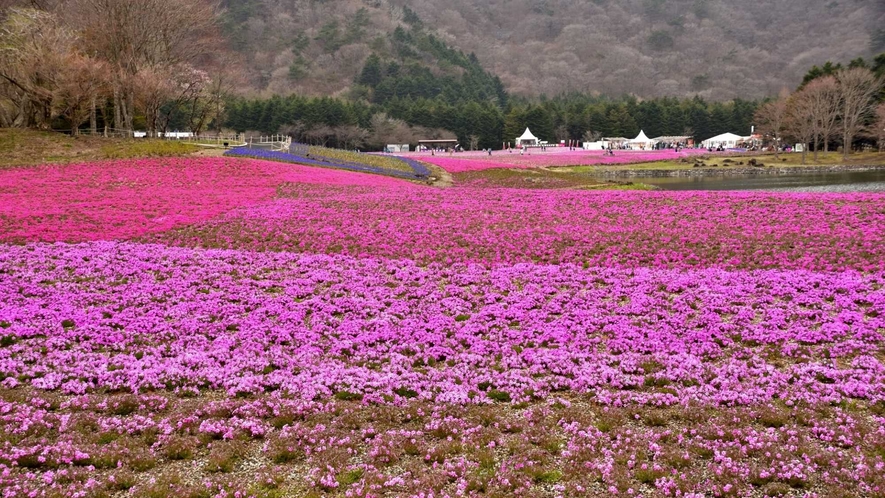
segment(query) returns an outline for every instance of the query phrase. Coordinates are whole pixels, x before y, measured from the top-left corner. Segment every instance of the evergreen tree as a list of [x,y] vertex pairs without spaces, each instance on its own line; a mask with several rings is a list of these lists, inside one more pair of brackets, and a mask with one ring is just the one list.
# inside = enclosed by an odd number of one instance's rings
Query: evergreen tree
[[382,65],[380,57],[377,54],[373,53],[368,58],[360,74],[357,79],[357,83],[374,89],[381,82],[383,77],[382,72]]

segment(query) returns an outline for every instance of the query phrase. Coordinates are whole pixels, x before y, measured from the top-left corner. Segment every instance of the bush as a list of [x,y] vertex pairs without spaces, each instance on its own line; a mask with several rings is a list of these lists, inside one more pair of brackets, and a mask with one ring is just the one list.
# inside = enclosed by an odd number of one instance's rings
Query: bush
[[339,391],[334,394],[334,398],[343,401],[359,401],[363,399],[363,395],[359,393],[354,393],[346,390],[344,391]]
[[487,393],[487,397],[495,401],[508,403],[511,401],[511,397],[509,393],[502,391],[496,390],[492,390]]

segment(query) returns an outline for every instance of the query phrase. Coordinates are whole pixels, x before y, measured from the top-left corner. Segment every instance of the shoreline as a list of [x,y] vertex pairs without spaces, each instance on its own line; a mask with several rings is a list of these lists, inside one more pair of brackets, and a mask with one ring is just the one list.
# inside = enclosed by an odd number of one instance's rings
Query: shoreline
[[[713,167],[678,169],[648,169],[644,170],[636,169],[600,169],[596,171],[576,173],[582,175],[598,177],[633,178],[680,177],[721,176],[762,175],[787,175],[821,173],[863,172],[885,170],[885,165],[825,165],[821,166],[776,166],[754,167]],[[557,168],[549,168],[550,171],[556,172]]]

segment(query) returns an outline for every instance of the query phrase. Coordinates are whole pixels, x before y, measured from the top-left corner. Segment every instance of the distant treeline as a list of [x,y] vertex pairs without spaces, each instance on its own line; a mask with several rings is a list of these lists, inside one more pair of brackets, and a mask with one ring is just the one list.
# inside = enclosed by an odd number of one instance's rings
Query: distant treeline
[[[748,136],[754,124],[763,124],[753,116],[763,102],[736,99],[728,102],[709,102],[699,97],[687,99],[665,98],[642,100],[628,96],[616,98],[583,94],[569,94],[550,98],[524,99],[507,95],[497,77],[483,70],[474,56],[450,49],[430,35],[399,28],[394,36],[399,53],[393,58],[370,57],[357,79],[354,91],[345,99],[292,96],[263,99],[234,98],[226,104],[224,118],[215,124],[241,132],[288,133],[303,141],[337,147],[379,149],[390,143],[414,143],[423,138],[457,138],[465,148],[500,148],[504,142],[512,141],[528,127],[541,139],[553,142],[564,140],[592,141],[601,137],[635,137],[641,129],[649,136],[690,136],[699,141],[727,132]],[[885,77],[885,53],[868,62],[858,57],[845,67],[831,62],[810,68],[799,90],[813,81],[837,75],[842,70],[863,69],[880,78]],[[445,76],[434,75],[427,67],[418,64],[417,53],[432,54],[439,66],[449,68]],[[872,116],[864,116],[871,124]]]
[[[669,98],[642,101],[628,97],[616,99],[583,95],[565,95],[554,98],[529,101],[510,98],[505,106],[489,101],[464,101],[452,103],[442,98],[393,97],[380,104],[331,98],[275,97],[267,99],[236,99],[228,102],[224,126],[240,132],[292,133],[297,139],[334,146],[353,143],[359,147],[376,148],[388,143],[415,143],[425,133],[436,136],[450,132],[465,146],[500,148],[503,142],[511,141],[529,127],[535,135],[550,142],[562,140],[587,140],[599,137],[635,137],[642,128],[649,137],[665,135],[688,135],[700,140],[725,132],[749,134],[757,102],[737,100],[732,102],[708,102],[698,98],[684,100]],[[356,127],[365,130],[365,140],[340,139],[342,128],[347,128],[351,137]],[[387,122],[397,130],[396,136],[386,137],[376,129],[378,124]],[[410,137],[403,125],[413,131]]]
[[475,56],[453,49],[423,29],[420,20],[406,8],[405,27],[397,27],[390,37],[388,50],[370,55],[345,99],[313,98],[295,95],[265,99],[235,99],[226,104],[226,118],[219,124],[240,131],[255,131],[268,134],[289,133],[297,139],[324,145],[378,149],[389,143],[414,143],[423,138],[456,137],[466,148],[500,148],[504,142],[511,141],[529,127],[536,136],[548,141],[593,139],[602,136],[635,137],[642,128],[650,137],[665,135],[689,135],[701,140],[725,132],[748,134],[757,103],[739,100],[731,102],[708,102],[700,98],[686,99],[666,98],[642,101],[632,97],[610,98],[577,94],[562,95],[554,98],[520,99],[508,95],[500,79],[483,68]]

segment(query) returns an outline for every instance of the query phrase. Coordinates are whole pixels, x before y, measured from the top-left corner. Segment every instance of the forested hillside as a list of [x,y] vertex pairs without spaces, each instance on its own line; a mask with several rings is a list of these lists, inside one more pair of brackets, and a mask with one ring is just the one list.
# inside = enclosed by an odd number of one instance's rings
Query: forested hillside
[[[256,93],[323,95],[366,91],[356,83],[367,60],[374,54],[385,67],[413,64],[405,70],[420,80],[419,71],[451,79],[470,72],[469,67],[434,49],[441,41],[466,54],[474,54],[482,68],[500,77],[506,90],[516,95],[555,95],[566,91],[612,95],[628,93],[643,97],[699,95],[707,99],[756,98],[775,94],[784,87],[796,87],[809,67],[827,60],[846,62],[856,57],[872,55],[885,49],[885,4],[880,0],[582,0],[411,0],[225,0],[224,27],[232,46],[246,57],[251,76],[249,85]],[[416,69],[425,61],[426,69]]]

